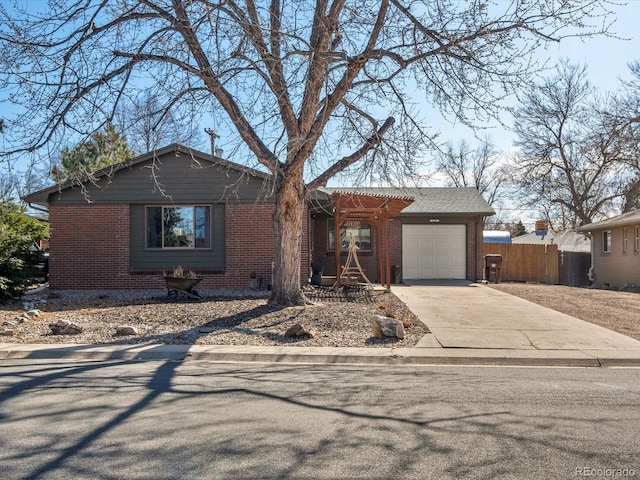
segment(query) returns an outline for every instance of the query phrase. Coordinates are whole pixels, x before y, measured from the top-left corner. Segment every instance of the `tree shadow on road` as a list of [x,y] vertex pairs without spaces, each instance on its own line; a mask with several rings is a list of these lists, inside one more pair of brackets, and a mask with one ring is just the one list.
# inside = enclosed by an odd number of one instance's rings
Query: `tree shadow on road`
[[[9,478],[47,478],[53,473],[80,478],[118,478],[117,465],[139,462],[138,448],[153,439],[160,442],[161,459],[146,459],[151,469],[143,477],[176,478],[170,471],[154,470],[167,462],[181,465],[180,479],[215,475],[226,478],[429,478],[427,464],[441,473],[431,478],[495,478],[518,475],[520,462],[535,462],[553,450],[576,462],[614,462],[610,451],[586,448],[575,437],[575,428],[563,432],[553,425],[580,425],[585,432],[606,426],[606,418],[586,418],[558,413],[552,417],[542,417],[493,404],[475,406],[448,404],[449,400],[435,396],[417,397],[407,390],[406,381],[417,374],[421,376],[421,382],[446,382],[453,390],[473,387],[474,378],[462,373],[412,373],[400,368],[385,372],[378,368],[268,365],[245,365],[235,366],[200,363],[128,361],[25,367],[16,373],[1,373],[0,408],[5,437],[0,465],[28,454],[29,470],[4,470]],[[27,452],[20,449],[26,438],[14,442],[12,436],[24,431],[21,426],[37,421],[41,425],[70,425],[77,435],[44,430],[37,433],[44,439]],[[95,388],[95,400],[89,392],[76,397],[77,403],[51,404],[63,392]],[[12,409],[36,397],[39,407],[24,411]],[[116,407],[99,400],[107,392],[121,399]],[[178,419],[178,427],[165,421],[167,414]],[[336,470],[317,470],[322,465],[334,465]],[[105,378],[106,385],[94,382],[95,378]],[[155,420],[149,424],[142,421],[150,417]],[[156,446],[142,451],[150,454]]]

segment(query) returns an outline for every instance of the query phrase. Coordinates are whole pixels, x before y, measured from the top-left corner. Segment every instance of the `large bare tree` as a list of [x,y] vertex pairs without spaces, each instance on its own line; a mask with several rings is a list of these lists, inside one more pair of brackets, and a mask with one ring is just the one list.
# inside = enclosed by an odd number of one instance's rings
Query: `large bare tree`
[[510,223],[505,217],[505,206],[509,193],[511,174],[507,171],[502,152],[497,151],[489,137],[484,136],[474,148],[467,140],[462,140],[455,144],[449,140],[436,154],[436,171],[444,177],[446,184],[457,187],[471,187],[477,189],[496,211],[490,222],[485,222],[487,227],[499,229]]
[[167,109],[166,105],[151,91],[147,90],[137,97],[132,99],[121,107],[116,115],[114,123],[120,131],[127,133],[127,141],[130,147],[138,154],[146,153],[170,143],[178,143],[195,147],[201,142],[201,137],[204,133],[193,120],[190,111]]
[[272,303],[301,304],[305,300],[300,290],[301,237],[305,195],[362,160],[389,165],[414,167],[420,156],[403,155],[403,147],[415,148],[423,139],[420,128],[425,125],[411,105],[416,98],[464,121],[482,120],[496,113],[502,98],[525,84],[537,68],[532,55],[542,44],[570,35],[596,34],[608,30],[607,0],[458,1],[454,0],[50,0],[44,12],[36,12],[38,3],[29,2],[0,6],[1,22],[0,87],[21,105],[17,118],[6,119],[8,155],[34,151],[67,140],[72,133],[86,135],[106,125],[124,98],[135,98],[139,91],[150,89],[166,110],[201,107],[225,117],[255,161],[272,174],[276,204],[273,223],[277,242]]
[[484,197],[491,206],[497,203],[506,195],[505,183],[507,176],[503,171],[503,166],[500,162],[498,153],[490,139],[486,137],[480,141],[478,146],[474,148],[466,140],[462,140],[456,145],[449,141],[439,152],[436,157],[437,161],[437,171],[444,175],[446,182],[453,186],[460,187],[472,187],[477,189]]
[[569,228],[581,224],[586,224],[603,217],[618,208],[625,189],[629,184],[629,172],[622,161],[620,144],[598,110],[594,88],[588,82],[586,68],[564,61],[557,68],[554,74],[546,78],[535,88],[524,95],[521,106],[515,113],[514,131],[517,135],[516,146],[520,147],[513,166],[516,171],[520,194],[526,205],[544,211],[560,227]]
[[598,114],[602,121],[601,129],[615,146],[618,153],[620,162],[626,167],[626,183],[623,189],[622,214],[640,208],[640,61],[633,61],[629,66],[632,75],[630,80],[622,81],[620,89],[598,108]]

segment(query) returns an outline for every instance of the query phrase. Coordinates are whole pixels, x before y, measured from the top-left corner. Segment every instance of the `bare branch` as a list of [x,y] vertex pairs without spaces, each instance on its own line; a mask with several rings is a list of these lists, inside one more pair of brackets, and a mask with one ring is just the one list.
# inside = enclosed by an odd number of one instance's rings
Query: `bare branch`
[[315,179],[307,184],[307,191],[313,191],[325,185],[328,180],[340,172],[346,169],[361,159],[370,151],[380,145],[385,132],[392,126],[395,121],[394,117],[389,117],[383,124],[358,150],[334,163],[331,167],[324,172]]

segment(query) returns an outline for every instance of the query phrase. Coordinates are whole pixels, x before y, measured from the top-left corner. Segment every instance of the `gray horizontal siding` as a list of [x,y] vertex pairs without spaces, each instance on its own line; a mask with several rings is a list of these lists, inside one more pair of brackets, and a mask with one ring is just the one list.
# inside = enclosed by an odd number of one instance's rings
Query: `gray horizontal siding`
[[145,205],[132,205],[130,211],[130,229],[131,233],[130,256],[130,267],[132,271],[156,271],[160,270],[167,271],[179,265],[186,269],[199,270],[199,271],[225,268],[225,208],[223,204],[213,204],[212,209],[212,249],[188,249],[174,250],[170,249],[158,250],[147,250],[145,242]]
[[175,153],[169,153],[157,159],[117,171],[111,178],[101,178],[96,185],[89,183],[84,186],[65,189],[62,193],[56,192],[49,195],[49,202],[60,204],[80,204],[89,201],[98,204],[184,204],[241,203],[273,201],[266,193],[270,190],[264,179],[243,173],[239,170],[197,159],[185,154],[176,157]]

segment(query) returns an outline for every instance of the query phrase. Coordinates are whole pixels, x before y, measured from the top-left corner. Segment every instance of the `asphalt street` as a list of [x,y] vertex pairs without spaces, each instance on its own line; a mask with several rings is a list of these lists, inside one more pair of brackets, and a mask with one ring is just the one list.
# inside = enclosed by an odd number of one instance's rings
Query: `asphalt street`
[[536,368],[502,367],[300,365],[243,363],[231,364],[190,361],[123,361],[97,362],[31,361],[6,359],[0,362],[0,471],[3,479],[156,479],[251,478],[340,479],[345,478],[406,479],[547,479],[640,477],[640,370],[633,368]]

